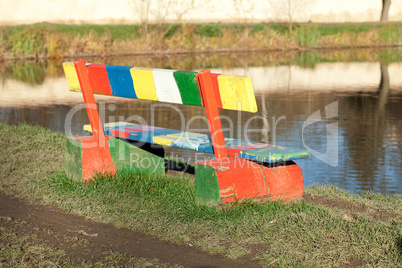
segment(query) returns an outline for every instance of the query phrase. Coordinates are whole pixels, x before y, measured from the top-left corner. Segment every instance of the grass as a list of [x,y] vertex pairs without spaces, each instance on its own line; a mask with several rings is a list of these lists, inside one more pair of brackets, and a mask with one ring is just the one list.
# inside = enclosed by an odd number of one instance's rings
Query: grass
[[[11,194],[31,200],[39,199],[48,204],[55,204],[68,212],[85,216],[96,221],[112,223],[119,227],[126,227],[181,244],[191,244],[207,252],[223,254],[229,258],[241,258],[256,259],[263,265],[276,267],[289,266],[299,267],[336,266],[347,265],[356,260],[367,266],[386,267],[402,266],[402,243],[401,196],[384,196],[379,194],[369,193],[354,195],[332,186],[316,186],[307,188],[306,192],[312,195],[324,196],[362,204],[368,209],[363,212],[351,212],[305,202],[286,204],[279,202],[260,203],[248,202],[216,208],[199,205],[194,202],[194,181],[190,178],[180,178],[165,176],[151,176],[140,174],[120,173],[113,177],[100,177],[93,183],[84,184],[67,178],[61,168],[66,140],[65,135],[41,128],[27,125],[13,126],[0,125],[0,148],[2,153],[0,157],[0,192]],[[377,210],[398,215],[379,219],[371,212]],[[352,219],[345,219],[345,213],[351,214]]]
[[5,26],[0,27],[0,59],[31,58],[58,58],[85,55],[116,55],[139,54],[205,52],[228,51],[279,51],[333,48],[378,47],[387,46],[400,46],[402,42],[402,23],[384,24],[345,24],[323,25],[311,23],[294,24],[292,33],[288,33],[286,25],[274,23],[242,24],[209,23],[203,24],[149,24],[147,34],[143,33],[140,25],[72,25],[40,23],[31,25]]
[[61,250],[56,250],[41,243],[34,235],[18,235],[18,228],[23,226],[27,223],[23,221],[15,221],[6,228],[4,222],[9,222],[14,221],[10,218],[0,216],[1,227],[0,228],[0,263],[7,265],[10,267],[23,266],[54,266],[52,267],[71,265],[71,263],[65,259],[65,253]]

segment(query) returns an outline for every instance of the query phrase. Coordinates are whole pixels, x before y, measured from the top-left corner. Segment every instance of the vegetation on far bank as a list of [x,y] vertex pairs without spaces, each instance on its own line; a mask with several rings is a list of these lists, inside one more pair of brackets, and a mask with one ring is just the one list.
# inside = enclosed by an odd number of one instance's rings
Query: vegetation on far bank
[[[241,258],[254,259],[266,266],[293,266],[297,267],[312,266],[341,266],[357,262],[363,265],[379,267],[397,267],[402,265],[402,195],[387,196],[373,193],[352,194],[332,186],[315,186],[306,188],[307,197],[322,201],[317,203],[304,201],[299,203],[285,204],[278,202],[259,203],[249,202],[218,208],[197,205],[194,201],[194,182],[192,178],[120,173],[113,177],[100,177],[93,183],[84,184],[67,178],[62,168],[66,138],[64,134],[29,125],[11,126],[0,124],[0,163],[0,193],[10,194],[28,200],[40,200],[45,203],[57,205],[68,212],[85,216],[96,221],[112,223],[119,227],[126,227],[135,230],[183,245],[191,244],[206,252],[222,254],[229,258]],[[335,202],[326,205],[331,199]]]
[[149,25],[146,34],[142,33],[143,28],[139,25],[70,25],[41,23],[32,25],[8,26],[0,26],[0,60],[22,58],[51,58],[55,59],[72,56],[87,55],[98,55],[102,56],[115,55],[159,54],[205,52],[250,51],[275,51],[370,47],[402,46],[402,23],[370,24],[339,24],[325,25],[312,23],[294,24],[290,33],[286,25],[276,23],[238,24],[211,23],[205,24],[167,24]]
[[[206,68],[225,68],[223,69],[271,66],[283,65],[287,66],[294,65],[303,68],[314,68],[318,63],[339,62],[379,62],[382,64],[389,64],[402,61],[402,48],[386,49],[368,49],[321,50],[315,51],[294,51],[263,53],[237,53],[197,54],[188,54],[171,56],[161,55],[114,56],[108,57],[84,57],[88,62],[106,64],[168,69],[172,68],[182,70],[194,70]],[[11,79],[32,84],[42,84],[46,78],[64,76],[62,65],[62,59],[57,59],[53,60],[28,60],[4,61],[0,66],[0,79]],[[79,55],[63,61],[71,61],[79,59]]]

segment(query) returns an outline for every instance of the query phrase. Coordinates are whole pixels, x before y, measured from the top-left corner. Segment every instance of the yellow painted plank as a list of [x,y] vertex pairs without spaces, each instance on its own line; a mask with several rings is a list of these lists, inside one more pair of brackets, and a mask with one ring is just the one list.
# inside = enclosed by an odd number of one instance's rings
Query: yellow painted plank
[[81,91],[81,90],[77,74],[73,62],[65,62],[64,64],[63,62],[63,67],[70,91],[82,92]]
[[130,72],[133,78],[134,88],[135,92],[138,99],[150,100],[157,101],[157,97],[154,80],[152,71],[155,69],[147,68],[138,68],[134,67],[130,69]]
[[92,129],[90,124],[86,124],[85,126],[84,124],[83,130],[86,131],[91,132],[92,134]]
[[237,110],[252,112],[257,112],[258,108],[257,107],[256,101],[250,77],[246,76],[224,75],[220,75],[218,78],[219,90],[221,98],[222,104],[222,109]]
[[156,136],[154,137],[153,138],[153,142],[156,144],[168,146],[172,146],[171,145],[174,140],[176,140],[176,138],[165,136]]

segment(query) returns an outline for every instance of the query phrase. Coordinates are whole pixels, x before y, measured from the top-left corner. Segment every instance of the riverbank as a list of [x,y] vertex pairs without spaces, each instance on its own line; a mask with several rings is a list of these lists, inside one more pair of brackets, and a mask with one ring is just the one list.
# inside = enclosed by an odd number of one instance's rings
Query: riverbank
[[40,23],[40,24],[16,26],[0,26],[0,60],[25,59],[58,59],[67,57],[96,56],[135,55],[145,54],[156,55],[187,53],[217,53],[240,52],[275,51],[298,51],[332,49],[396,47],[402,46],[402,23],[372,24],[335,24],[327,25],[310,23],[294,24],[291,33],[286,25],[271,23],[247,24],[223,24],[219,23],[201,24],[172,24],[148,25],[146,29],[138,25],[71,25]]
[[[66,213],[85,216],[89,220],[139,232],[185,247],[223,256],[239,263],[260,264],[264,266],[336,266],[361,264],[379,267],[396,267],[402,265],[402,195],[388,196],[372,193],[354,195],[333,186],[314,186],[306,188],[304,199],[301,203],[283,204],[279,202],[261,203],[247,203],[218,209],[196,205],[194,201],[194,182],[191,177],[149,176],[138,174],[119,174],[112,178],[102,178],[85,186],[66,177],[62,168],[66,138],[64,134],[29,125],[9,126],[0,124],[0,162],[0,193],[21,198],[28,203],[39,203],[56,206]],[[42,259],[35,258],[35,251],[41,245],[31,244],[23,245],[21,238],[14,233],[2,232],[0,238],[1,250],[0,261],[11,265],[26,264],[40,265],[50,261],[57,261],[62,264],[75,263],[64,246],[43,246],[41,253]],[[114,247],[106,255],[105,260],[128,257]],[[22,223],[18,221],[15,225],[4,215],[1,220],[17,230]],[[87,247],[96,240],[96,236],[90,236],[86,243]],[[50,234],[57,237],[54,229]],[[94,233],[84,230],[89,235]]]

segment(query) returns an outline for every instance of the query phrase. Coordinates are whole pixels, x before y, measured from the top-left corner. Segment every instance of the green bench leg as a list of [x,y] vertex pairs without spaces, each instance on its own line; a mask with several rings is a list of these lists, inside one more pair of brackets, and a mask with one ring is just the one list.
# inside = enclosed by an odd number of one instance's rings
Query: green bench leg
[[296,200],[301,198],[303,194],[304,186],[301,168],[292,161],[287,162],[285,165],[270,167],[246,160],[235,157],[209,160],[195,163],[195,184],[196,198],[199,203],[214,206],[225,203],[232,203],[243,199],[264,200],[281,200],[286,202]]
[[[165,164],[163,147],[159,147],[155,149],[151,150],[150,146],[144,145],[145,149],[140,148],[123,140],[108,136],[107,139],[114,167],[118,171],[122,171],[139,172],[147,174],[165,174]],[[91,179],[93,175],[102,170],[101,165],[103,160],[95,141],[93,137],[72,137],[67,139],[65,158],[64,163],[66,174],[73,179],[85,182]],[[86,146],[92,142],[93,146]]]

